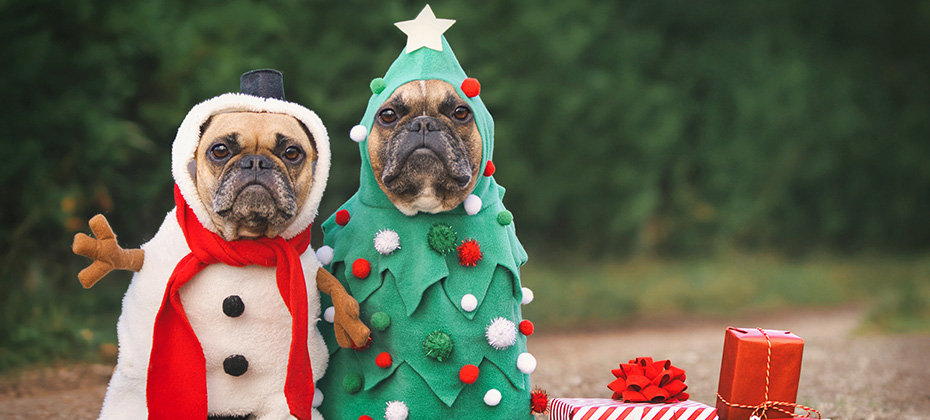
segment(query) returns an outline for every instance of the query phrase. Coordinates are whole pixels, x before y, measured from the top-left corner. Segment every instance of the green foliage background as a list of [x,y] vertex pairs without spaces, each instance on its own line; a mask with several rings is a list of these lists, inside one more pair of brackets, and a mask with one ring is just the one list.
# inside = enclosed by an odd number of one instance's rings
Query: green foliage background
[[[729,252],[769,252],[791,257],[825,252],[832,255],[925,253],[930,245],[930,141],[930,2],[924,0],[824,2],[519,0],[504,2],[432,2],[437,16],[458,21],[446,35],[467,73],[482,82],[482,96],[497,121],[495,161],[498,181],[509,189],[506,204],[517,216],[521,239],[533,255],[568,251],[571,256],[594,260],[641,255],[694,258]],[[288,99],[315,109],[329,128],[333,146],[333,172],[321,211],[324,218],[357,189],[358,153],[347,134],[363,113],[371,78],[381,76],[406,43],[392,22],[414,18],[423,1],[209,1],[0,0],[0,78],[6,86],[0,106],[0,179],[4,194],[0,211],[0,368],[50,359],[93,357],[99,344],[114,341],[113,324],[128,274],[113,274],[91,292],[82,292],[75,276],[87,261],[70,253],[71,238],[95,213],[105,213],[125,246],[134,247],[151,237],[172,205],[169,149],[180,120],[195,103],[238,88],[238,76],[249,69],[272,67],[284,72]],[[924,290],[925,275],[909,286]]]

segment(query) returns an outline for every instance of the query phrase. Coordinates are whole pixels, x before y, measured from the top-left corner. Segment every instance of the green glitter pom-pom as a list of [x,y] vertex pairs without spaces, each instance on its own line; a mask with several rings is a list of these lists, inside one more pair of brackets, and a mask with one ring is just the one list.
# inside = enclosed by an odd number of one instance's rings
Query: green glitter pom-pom
[[376,95],[382,93],[386,87],[386,83],[383,78],[374,78],[370,83],[370,88],[372,92]]
[[377,312],[371,316],[371,326],[375,329],[379,331],[384,331],[389,327],[391,323],[391,319],[389,315],[384,312]]
[[343,388],[347,393],[352,394],[356,394],[361,390],[362,386],[362,378],[358,374],[354,373],[348,373],[344,378],[342,384]]
[[446,360],[451,354],[453,350],[453,340],[448,334],[440,330],[437,330],[429,334],[428,334],[423,343],[423,348],[426,355],[435,359],[440,362]]
[[504,210],[499,212],[497,216],[497,220],[499,224],[505,226],[511,224],[513,221],[513,215],[509,210]]
[[450,252],[456,248],[457,235],[450,226],[442,224],[435,224],[430,229],[427,238],[429,244],[431,248],[441,255],[444,255]]

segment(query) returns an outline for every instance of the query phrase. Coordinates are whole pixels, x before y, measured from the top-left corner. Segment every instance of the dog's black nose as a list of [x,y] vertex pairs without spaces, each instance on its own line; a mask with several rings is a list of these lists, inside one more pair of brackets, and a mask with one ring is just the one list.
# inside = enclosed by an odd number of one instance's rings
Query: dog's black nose
[[432,132],[439,131],[442,125],[440,121],[434,117],[424,116],[418,116],[408,122],[406,126],[408,131],[415,132],[428,131]]
[[240,167],[243,169],[259,170],[264,169],[272,169],[274,165],[270,158],[266,156],[258,155],[249,155],[241,158],[239,162]]

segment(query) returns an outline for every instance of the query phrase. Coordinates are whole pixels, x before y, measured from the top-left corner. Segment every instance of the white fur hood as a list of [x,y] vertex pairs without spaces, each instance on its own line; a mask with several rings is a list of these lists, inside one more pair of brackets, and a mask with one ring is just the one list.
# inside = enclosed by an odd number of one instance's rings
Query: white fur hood
[[314,138],[318,156],[313,177],[313,184],[305,203],[293,221],[281,235],[285,239],[290,239],[307,228],[317,214],[320,201],[329,175],[330,157],[329,139],[326,130],[319,117],[312,111],[300,105],[276,99],[237,93],[227,93],[202,102],[191,109],[180,126],[172,147],[172,175],[186,201],[203,226],[211,232],[218,233],[199,197],[195,182],[188,168],[193,160],[200,141],[201,127],[210,117],[218,114],[232,112],[265,112],[289,115],[303,123]]

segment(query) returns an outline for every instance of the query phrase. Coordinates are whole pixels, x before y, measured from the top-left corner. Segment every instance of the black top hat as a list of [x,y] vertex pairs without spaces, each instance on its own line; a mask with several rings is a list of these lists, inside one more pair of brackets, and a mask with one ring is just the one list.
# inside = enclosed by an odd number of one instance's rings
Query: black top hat
[[241,93],[264,98],[272,98],[284,101],[285,99],[282,73],[273,69],[261,69],[257,70],[253,70],[243,74],[240,78],[240,91]]

